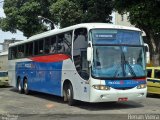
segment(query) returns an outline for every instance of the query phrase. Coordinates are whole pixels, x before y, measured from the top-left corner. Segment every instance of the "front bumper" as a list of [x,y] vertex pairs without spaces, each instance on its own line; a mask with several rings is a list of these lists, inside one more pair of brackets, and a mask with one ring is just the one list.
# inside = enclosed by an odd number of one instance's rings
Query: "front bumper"
[[9,85],[9,81],[1,81],[0,79],[0,86],[8,86]]
[[136,87],[128,90],[120,90],[114,89],[112,88],[111,90],[107,91],[101,90],[97,90],[93,88],[91,90],[90,98],[90,102],[108,102],[117,101],[125,99],[125,101],[128,101],[141,99],[145,99],[147,94],[147,88],[141,89],[137,89]]

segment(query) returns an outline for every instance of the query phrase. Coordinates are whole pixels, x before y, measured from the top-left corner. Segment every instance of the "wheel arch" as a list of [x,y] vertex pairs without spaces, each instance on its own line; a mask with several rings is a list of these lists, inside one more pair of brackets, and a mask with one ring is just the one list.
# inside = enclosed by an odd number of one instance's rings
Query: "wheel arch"
[[19,80],[21,83],[21,77],[19,76],[17,76],[16,83],[16,87],[18,87]]
[[66,88],[67,86],[67,85],[71,84],[72,86],[73,88],[73,86],[72,82],[68,79],[65,79],[63,83],[63,87],[62,87],[64,91],[65,86]]
[[23,78],[23,88],[24,86],[24,81],[28,79],[27,78],[25,75]]

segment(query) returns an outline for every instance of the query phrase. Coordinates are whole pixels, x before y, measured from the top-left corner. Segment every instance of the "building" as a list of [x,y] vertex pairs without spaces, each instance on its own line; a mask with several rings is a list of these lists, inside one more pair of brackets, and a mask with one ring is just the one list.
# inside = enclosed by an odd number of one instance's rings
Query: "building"
[[17,40],[14,38],[11,39],[5,39],[3,43],[0,43],[1,46],[2,44],[2,52],[7,51],[8,51],[9,44],[21,41],[23,40]]
[[0,44],[1,46],[2,44],[2,49],[0,53],[0,71],[8,71],[8,50],[9,44],[21,41],[23,40],[17,40],[13,38],[14,39],[7,39],[3,41],[5,42],[1,43]]
[[0,55],[0,71],[8,71],[8,51],[4,51],[6,52],[1,52]]
[[[116,25],[120,25],[125,26],[133,27],[135,26],[131,24],[128,19],[129,13],[127,13],[122,15],[117,12],[112,12],[112,16],[111,14],[112,18],[112,23]],[[145,32],[143,32],[142,35],[144,38],[146,36]]]

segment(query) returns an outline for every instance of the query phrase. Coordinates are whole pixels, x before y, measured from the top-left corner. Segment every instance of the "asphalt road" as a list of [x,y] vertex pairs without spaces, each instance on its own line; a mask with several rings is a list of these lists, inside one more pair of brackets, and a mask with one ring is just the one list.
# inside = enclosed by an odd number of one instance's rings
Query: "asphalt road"
[[125,102],[109,103],[98,103],[94,104],[82,102],[78,102],[76,106],[70,106],[64,102],[62,98],[60,97],[55,96],[36,92],[33,92],[29,95],[19,94],[16,89],[15,89],[11,87],[8,87],[4,88],[0,88],[0,120],[22,120],[20,119],[27,120],[49,120],[55,118],[53,119],[60,120],[86,120],[90,119],[95,120],[115,120],[136,119],[149,119],[146,117],[150,117],[154,120],[156,119],[160,120],[160,95],[151,95],[145,99],[144,100],[132,101]]

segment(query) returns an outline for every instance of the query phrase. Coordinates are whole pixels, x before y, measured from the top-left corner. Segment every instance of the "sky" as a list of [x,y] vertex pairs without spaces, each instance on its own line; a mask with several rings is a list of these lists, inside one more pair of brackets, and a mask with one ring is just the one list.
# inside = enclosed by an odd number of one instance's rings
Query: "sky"
[[[24,40],[27,38],[23,36],[23,33],[17,30],[17,33],[13,34],[10,32],[3,32],[0,28],[0,43],[4,43],[2,42],[6,39],[10,39],[14,38],[18,40]],[[0,4],[0,17],[5,17],[5,16],[3,8],[3,2],[1,3]],[[2,50],[2,46],[0,44],[0,52]],[[0,1],[1,2],[1,0]]]

